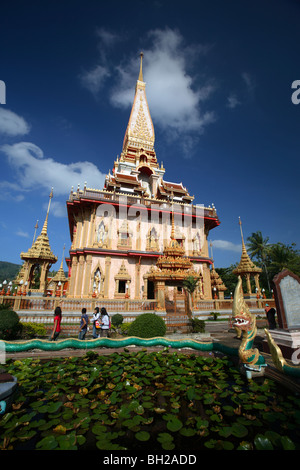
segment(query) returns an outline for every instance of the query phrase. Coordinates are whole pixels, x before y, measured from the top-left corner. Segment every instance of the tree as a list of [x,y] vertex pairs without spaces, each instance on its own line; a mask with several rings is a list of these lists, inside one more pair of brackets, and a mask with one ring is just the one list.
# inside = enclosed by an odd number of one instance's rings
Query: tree
[[187,293],[187,313],[190,319],[191,317],[192,319],[192,315],[191,304],[190,299],[197,286],[198,280],[200,279],[193,276],[187,276],[183,281],[183,286]]
[[270,260],[269,271],[272,278],[277,274],[284,269],[288,269],[298,275],[300,275],[300,255],[299,250],[295,249],[295,244],[287,245],[279,242],[275,244],[271,245],[269,253]]
[[268,288],[269,292],[271,291],[270,284],[269,275],[267,267],[267,263],[269,250],[270,246],[268,243],[269,237],[264,239],[262,235],[261,231],[257,231],[247,238],[247,248],[250,258],[255,258],[263,269],[265,274]]

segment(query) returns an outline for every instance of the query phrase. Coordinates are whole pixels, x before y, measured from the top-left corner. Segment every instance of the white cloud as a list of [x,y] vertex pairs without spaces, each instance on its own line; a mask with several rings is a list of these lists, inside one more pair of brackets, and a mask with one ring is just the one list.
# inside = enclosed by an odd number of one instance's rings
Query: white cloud
[[109,77],[110,73],[107,67],[101,65],[97,65],[97,66],[90,70],[81,74],[80,78],[82,85],[95,95],[97,95],[97,94],[103,85],[105,81],[105,79]]
[[111,76],[111,72],[109,64],[109,58],[108,51],[117,43],[122,40],[122,36],[104,28],[98,28],[96,31],[96,35],[99,42],[98,44],[99,56],[100,56],[97,64],[88,71],[85,70],[79,77],[82,85],[86,88],[96,97],[103,86],[107,78]]
[[[59,218],[67,217],[67,213],[66,204],[59,201],[53,200],[51,202],[51,214]],[[43,205],[43,209],[44,208],[46,212],[48,207],[48,202]]]
[[241,104],[241,103],[238,99],[235,94],[230,94],[227,99],[227,106],[228,108],[233,109],[237,107],[237,106]]
[[30,130],[30,126],[24,119],[24,118],[9,110],[2,107],[0,107],[0,134],[11,136],[18,136],[28,134]]
[[[151,48],[144,50],[143,69],[144,79],[147,83],[147,96],[151,115],[155,123],[164,129],[171,129],[181,134],[187,132],[202,132],[204,127],[215,120],[215,115],[213,111],[206,111],[202,109],[203,102],[209,99],[215,88],[214,83],[205,82],[200,86],[196,86],[194,78],[188,72],[190,57],[195,58],[199,51],[203,52],[200,47],[185,46],[184,40],[179,32],[170,29],[150,31],[149,36],[152,42]],[[125,108],[132,107],[134,89],[133,84],[137,81],[138,71],[138,62],[136,56],[117,68],[120,78],[117,85],[112,92],[111,99],[113,105]]]
[[214,249],[216,248],[217,249],[236,252],[242,253],[242,245],[240,244],[235,244],[229,241],[223,240],[215,240],[211,242]]
[[18,229],[16,233],[16,235],[21,237],[28,238],[29,238],[29,234],[28,233],[23,231],[24,230]]
[[253,76],[247,72],[243,72],[241,75],[243,80],[245,83],[247,90],[250,95],[253,95],[256,85],[255,80]]
[[45,158],[42,149],[30,142],[21,142],[11,145],[3,145],[0,150],[4,152],[8,159],[8,161],[14,172],[15,177],[18,183],[1,182],[9,189],[9,184],[14,191],[20,190],[18,192],[33,190],[40,188],[48,190],[53,187],[55,196],[68,195],[72,186],[77,187],[78,183],[83,188],[85,181],[88,187],[98,188],[103,187],[105,175],[101,173],[93,163],[86,161],[67,164],[61,163],[56,161],[52,158]]

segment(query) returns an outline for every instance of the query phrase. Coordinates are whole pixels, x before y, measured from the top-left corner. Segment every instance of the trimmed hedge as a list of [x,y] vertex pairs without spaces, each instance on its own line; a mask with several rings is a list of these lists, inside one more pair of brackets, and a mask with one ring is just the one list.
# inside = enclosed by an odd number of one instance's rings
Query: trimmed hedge
[[142,338],[147,338],[158,337],[164,336],[166,332],[166,326],[164,320],[160,317],[154,314],[149,313],[145,313],[138,316],[132,323],[129,328],[128,332],[129,336],[134,336]]
[[116,327],[120,327],[120,326],[123,322],[123,317],[122,315],[117,313],[118,314],[114,314],[111,318],[111,321],[112,325]]
[[32,338],[46,336],[47,332],[47,331],[46,327],[42,324],[32,323],[34,322],[29,322],[27,323],[22,323],[22,338],[26,339],[30,339]]
[[22,325],[20,321],[19,317],[16,312],[11,309],[12,308],[6,307],[8,308],[0,308],[0,339],[7,340],[15,339],[19,334],[22,329]]

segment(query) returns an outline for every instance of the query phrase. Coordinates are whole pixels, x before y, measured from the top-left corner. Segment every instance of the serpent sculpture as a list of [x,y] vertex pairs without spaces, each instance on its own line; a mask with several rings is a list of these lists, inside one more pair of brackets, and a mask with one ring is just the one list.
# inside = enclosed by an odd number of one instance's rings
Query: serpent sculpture
[[190,348],[203,351],[217,351],[225,354],[236,355],[238,349],[229,347],[220,343],[208,342],[200,342],[196,340],[188,338],[185,338],[178,340],[162,337],[146,338],[132,337],[122,338],[123,339],[101,338],[84,341],[72,338],[59,340],[54,342],[38,339],[17,342],[11,341],[4,341],[6,352],[21,352],[33,349],[39,349],[47,351],[57,351],[68,348],[83,349],[92,349],[101,347],[112,348],[120,348],[130,346],[138,346],[147,347],[160,346],[176,348]]
[[235,289],[232,313],[233,311],[233,325],[238,331],[242,333],[242,341],[238,352],[241,363],[243,364],[245,368],[254,372],[263,373],[264,369],[261,369],[266,366],[264,357],[260,355],[258,349],[253,347],[254,340],[256,336],[257,331],[255,314],[251,313],[244,299],[242,288],[242,280],[239,275],[237,285]]
[[264,330],[266,334],[269,347],[273,362],[277,369],[282,372],[288,375],[290,375],[296,377],[300,377],[300,367],[289,365],[283,356],[281,350],[277,344],[275,342],[270,333],[266,328],[265,330]]

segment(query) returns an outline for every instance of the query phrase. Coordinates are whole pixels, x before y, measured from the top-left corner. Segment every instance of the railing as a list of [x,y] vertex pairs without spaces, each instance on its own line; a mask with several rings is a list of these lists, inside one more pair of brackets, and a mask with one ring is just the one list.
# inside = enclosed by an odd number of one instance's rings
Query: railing
[[46,311],[53,311],[57,305],[61,306],[63,312],[74,312],[81,313],[82,308],[86,308],[88,312],[92,312],[96,306],[100,307],[105,307],[109,313],[128,312],[155,311],[157,303],[155,300],[142,300],[120,299],[107,300],[103,299],[96,299],[92,298],[88,299],[79,299],[59,297],[53,297],[49,298],[45,297],[26,296],[0,296],[0,304],[4,303],[8,305],[18,312],[29,311],[39,312]]
[[[89,298],[90,299],[80,299],[60,297],[46,297],[24,296],[0,296],[0,304],[6,303],[16,311],[33,311],[37,312],[48,311],[53,311],[57,305],[61,306],[63,312],[75,312],[80,313],[82,308],[86,308],[88,312],[92,312],[96,306],[105,307],[109,313],[130,312],[155,311],[158,303],[154,300],[114,299],[110,300]],[[193,309],[194,313],[205,312],[232,310],[233,299],[215,299],[213,300],[202,300],[194,302]],[[274,299],[244,299],[250,309],[264,309],[266,302],[272,307],[276,307]],[[177,308],[182,305],[177,301]],[[180,313],[175,311],[174,313]]]

